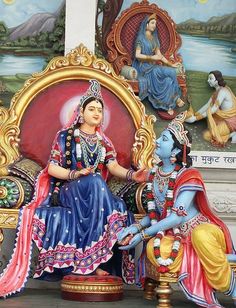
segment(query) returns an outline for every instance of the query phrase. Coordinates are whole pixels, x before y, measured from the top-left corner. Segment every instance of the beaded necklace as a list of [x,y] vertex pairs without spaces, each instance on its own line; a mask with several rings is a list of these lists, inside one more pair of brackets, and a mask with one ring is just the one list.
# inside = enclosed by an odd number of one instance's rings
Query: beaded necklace
[[82,152],[87,154],[85,155],[88,156],[88,155],[92,158],[97,151],[98,149],[101,145],[101,144],[98,139],[97,137],[96,143],[93,143],[95,144],[89,146],[82,136],[81,136],[80,140],[81,144],[81,146],[83,150]]
[[91,147],[94,146],[95,142],[96,144],[98,139],[97,136],[97,134],[96,133],[92,134],[89,134],[81,130],[80,131],[80,137],[81,137],[85,140],[86,144]]
[[[151,224],[152,225],[156,224],[159,218],[157,214],[155,200],[155,195],[153,187],[153,182],[156,178],[161,177],[160,182],[164,181],[163,180],[163,175],[166,179],[168,176],[168,187],[165,200],[164,209],[166,212],[166,217],[171,214],[171,209],[173,206],[173,191],[175,183],[176,178],[181,167],[177,165],[172,173],[168,174],[164,174],[160,169],[162,165],[162,162],[157,165],[159,166],[153,168],[150,173],[147,185],[147,196],[148,214],[150,218]],[[163,259],[160,254],[160,246],[161,240],[165,234],[163,231],[159,231],[156,235],[154,241],[154,254],[156,259],[160,266],[159,265],[158,271],[163,273],[169,271],[168,266],[172,264],[176,258],[180,248],[181,238],[180,230],[177,228],[173,228],[174,240],[171,253],[167,259]],[[163,184],[161,182],[161,187]]]
[[[101,173],[104,165],[104,163],[106,152],[106,148],[103,142],[103,139],[101,135],[97,132],[96,131],[97,141],[97,146],[95,147],[97,150],[97,156],[93,165],[90,165],[89,160],[88,151],[88,145],[86,148],[86,145],[85,140],[80,136],[82,135],[80,129],[76,128],[74,132],[75,141],[76,145],[76,153],[77,167],[79,171],[83,168],[82,163],[82,153],[83,155],[85,166],[87,168],[92,167],[96,173]],[[94,150],[93,155],[95,152]],[[91,155],[91,150],[90,153]]]

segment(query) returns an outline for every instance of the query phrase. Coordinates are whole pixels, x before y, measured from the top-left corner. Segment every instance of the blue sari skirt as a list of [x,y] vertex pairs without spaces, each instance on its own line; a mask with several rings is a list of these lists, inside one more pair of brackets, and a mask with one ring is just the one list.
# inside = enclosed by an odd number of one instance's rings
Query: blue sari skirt
[[148,98],[152,105],[156,109],[161,109],[167,111],[170,109],[175,109],[177,105],[176,104],[177,99],[181,97],[181,91],[178,82],[175,68],[168,67],[161,65],[152,64],[144,62],[140,62],[136,59],[132,65],[136,68],[138,72],[139,90],[139,96],[141,100]]
[[[49,205],[45,204],[36,210],[33,223],[33,238],[39,250],[38,264],[35,273],[34,278],[44,277],[47,273],[62,274],[72,273],[84,275],[92,273],[102,264],[107,262],[113,256],[113,248],[117,241],[117,234],[124,227],[132,223],[134,217],[129,213],[127,213],[124,201],[112,194],[100,174],[90,174],[73,181],[65,183],[60,190],[60,206],[53,207]],[[120,265],[123,278],[126,283],[134,283],[134,260],[130,253],[126,251],[122,253],[122,260]]]

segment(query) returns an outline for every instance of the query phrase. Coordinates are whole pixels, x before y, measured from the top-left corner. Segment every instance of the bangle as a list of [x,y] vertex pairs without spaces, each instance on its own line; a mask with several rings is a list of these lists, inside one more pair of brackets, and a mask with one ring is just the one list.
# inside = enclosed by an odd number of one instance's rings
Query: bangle
[[68,179],[70,180],[74,180],[78,177],[76,177],[76,172],[78,171],[74,170],[70,170],[69,174],[68,175]]
[[140,233],[142,241],[147,240],[151,238],[151,235],[150,237],[147,233],[146,235],[143,229]]
[[132,181],[132,178],[134,171],[131,167],[127,172],[126,175],[126,180],[128,181]]
[[176,207],[174,207],[170,210],[175,213],[179,216],[187,216],[187,212],[184,206],[185,205],[179,205],[179,206],[175,208]]

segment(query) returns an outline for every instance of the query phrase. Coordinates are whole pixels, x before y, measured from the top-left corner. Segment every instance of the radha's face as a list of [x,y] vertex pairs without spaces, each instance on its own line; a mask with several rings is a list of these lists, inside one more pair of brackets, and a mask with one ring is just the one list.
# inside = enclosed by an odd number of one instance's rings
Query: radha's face
[[148,30],[152,32],[156,29],[156,20],[155,19],[151,19],[147,24],[147,30]]
[[174,143],[174,141],[170,132],[167,129],[163,131],[160,136],[156,141],[156,152],[155,150],[156,155],[158,155],[160,159],[169,158],[171,157],[171,153],[173,149]]
[[96,127],[100,125],[102,121],[103,115],[103,108],[102,104],[98,101],[94,100],[87,104],[84,110],[81,111],[81,115],[82,114],[84,118],[84,122],[90,126],[96,126]]
[[215,76],[213,75],[215,74],[209,74],[208,79],[209,80],[207,80],[209,85],[211,86],[209,87],[214,87],[218,85],[218,81],[217,81]]

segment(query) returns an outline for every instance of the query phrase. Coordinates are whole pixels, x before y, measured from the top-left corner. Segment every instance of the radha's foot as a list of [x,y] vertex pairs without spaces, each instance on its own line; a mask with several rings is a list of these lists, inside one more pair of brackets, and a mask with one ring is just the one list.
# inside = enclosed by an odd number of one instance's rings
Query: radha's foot
[[167,112],[168,114],[172,116],[174,114],[174,110],[173,109],[169,109]]
[[103,270],[99,268],[98,267],[95,271],[95,274],[98,276],[106,276],[110,275],[108,272]]
[[176,102],[178,107],[180,108],[184,106],[185,104],[185,103],[182,99],[178,98]]

